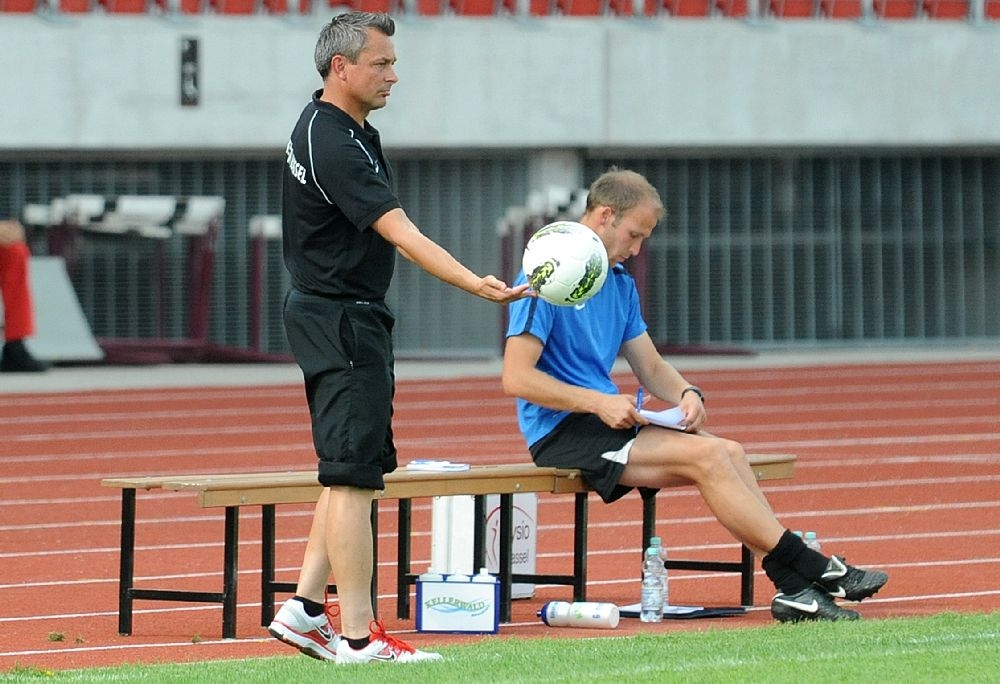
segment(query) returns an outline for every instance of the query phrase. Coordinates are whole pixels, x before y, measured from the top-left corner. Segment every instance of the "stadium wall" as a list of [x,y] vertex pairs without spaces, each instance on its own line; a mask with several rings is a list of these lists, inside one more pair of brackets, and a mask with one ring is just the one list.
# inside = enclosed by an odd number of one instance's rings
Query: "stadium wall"
[[[1000,83],[1000,22],[916,21],[871,23],[812,20],[709,20],[554,18],[530,20],[445,17],[431,20],[400,20],[396,39],[400,84],[393,90],[392,105],[372,118],[393,148],[515,147],[649,148],[814,146],[1000,146],[996,83]],[[0,110],[0,150],[241,150],[281,147],[305,99],[319,84],[310,55],[324,17],[302,18],[204,16],[175,19],[94,15],[80,16],[4,16],[0,24],[0,60],[6,104]],[[198,39],[200,104],[180,105],[182,39]]]

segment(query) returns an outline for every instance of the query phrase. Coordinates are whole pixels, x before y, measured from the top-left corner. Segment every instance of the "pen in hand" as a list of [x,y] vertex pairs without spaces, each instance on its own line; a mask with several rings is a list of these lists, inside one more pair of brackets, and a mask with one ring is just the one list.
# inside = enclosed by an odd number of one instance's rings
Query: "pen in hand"
[[[639,386],[636,397],[636,410],[641,411],[643,403],[644,393],[643,387]],[[636,424],[635,429],[636,433],[638,433],[640,426]]]

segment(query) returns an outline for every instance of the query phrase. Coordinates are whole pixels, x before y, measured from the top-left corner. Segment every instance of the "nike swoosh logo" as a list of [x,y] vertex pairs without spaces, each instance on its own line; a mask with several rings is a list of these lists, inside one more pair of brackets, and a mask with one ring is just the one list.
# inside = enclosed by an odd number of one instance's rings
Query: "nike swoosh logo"
[[837,598],[846,598],[846,592],[843,587],[838,585],[835,590],[828,590],[828,594],[832,597]]
[[324,639],[328,641],[332,640],[334,633],[332,629],[329,625],[325,625],[321,627],[317,626],[316,630],[320,635]]
[[818,602],[814,599],[809,604],[801,603],[781,598],[775,598],[775,601],[784,605],[806,613],[814,613],[818,612],[819,608]]

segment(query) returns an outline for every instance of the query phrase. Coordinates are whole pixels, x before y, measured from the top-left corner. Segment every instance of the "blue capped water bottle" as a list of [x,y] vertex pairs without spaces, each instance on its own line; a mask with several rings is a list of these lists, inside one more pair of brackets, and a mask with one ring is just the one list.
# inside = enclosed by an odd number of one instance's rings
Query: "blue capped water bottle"
[[657,548],[651,546],[645,551],[642,569],[642,578],[640,604],[640,621],[645,622],[662,622],[663,612],[662,562]]

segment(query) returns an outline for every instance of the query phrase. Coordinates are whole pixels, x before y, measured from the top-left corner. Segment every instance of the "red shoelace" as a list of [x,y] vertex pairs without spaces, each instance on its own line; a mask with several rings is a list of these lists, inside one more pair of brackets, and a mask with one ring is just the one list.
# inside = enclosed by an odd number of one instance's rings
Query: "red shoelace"
[[416,650],[405,642],[386,633],[384,626],[381,620],[376,619],[371,621],[369,626],[372,640],[382,640],[391,649],[397,651],[403,651],[412,653]]

